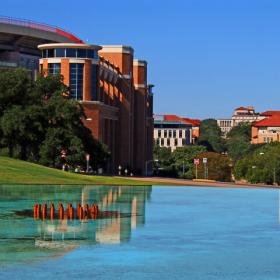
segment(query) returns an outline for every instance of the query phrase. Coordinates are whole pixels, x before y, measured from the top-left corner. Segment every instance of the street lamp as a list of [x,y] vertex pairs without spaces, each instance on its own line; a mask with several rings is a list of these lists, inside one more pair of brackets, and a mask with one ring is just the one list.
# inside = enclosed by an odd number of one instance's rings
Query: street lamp
[[145,165],[146,169],[146,173],[145,174],[147,178],[148,175],[148,164],[151,162],[157,162],[160,160],[156,159],[154,160],[152,159],[145,162],[147,163]]
[[121,174],[122,168],[120,164],[118,167],[119,172],[119,176],[121,176]]

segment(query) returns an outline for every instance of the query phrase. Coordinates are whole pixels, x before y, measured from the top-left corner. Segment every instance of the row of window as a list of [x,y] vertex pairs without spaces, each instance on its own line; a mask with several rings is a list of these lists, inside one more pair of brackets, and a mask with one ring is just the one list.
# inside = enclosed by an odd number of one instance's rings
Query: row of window
[[[158,130],[158,138],[164,137],[165,138],[176,138],[177,136],[177,130]],[[181,130],[179,130],[179,138],[182,138],[183,136],[183,131]],[[186,130],[186,135],[188,134]]]
[[[80,63],[70,63],[70,94],[71,98],[78,100],[82,100],[83,98],[83,90],[84,68],[84,64]],[[92,65],[91,79],[92,81],[91,88],[91,92],[92,100],[95,101],[97,100],[97,84],[98,66]],[[48,74],[51,75],[56,75],[61,73],[61,64],[59,63],[48,63]]]
[[82,100],[83,98],[83,76],[84,64],[76,63],[70,63],[70,92],[71,98],[78,100]]
[[62,58],[60,57],[75,58],[87,58],[96,59],[98,58],[98,54],[96,50],[89,49],[85,49],[65,48],[57,48],[55,49],[46,49],[42,50],[42,58],[52,58],[57,57]]
[[[156,144],[162,146],[167,146],[167,147],[171,146],[171,142],[169,138],[166,139],[166,145],[165,143],[165,139],[163,138],[159,139],[158,137],[156,140]],[[175,138],[174,141],[174,146],[178,146],[178,139]],[[187,145],[187,143],[186,139],[182,139],[182,145]]]

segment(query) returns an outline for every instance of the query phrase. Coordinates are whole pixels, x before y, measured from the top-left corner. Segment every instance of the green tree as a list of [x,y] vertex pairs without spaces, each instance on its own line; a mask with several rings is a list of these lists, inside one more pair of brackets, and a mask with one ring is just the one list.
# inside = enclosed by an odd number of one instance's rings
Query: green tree
[[219,126],[217,125],[217,121],[214,119],[206,119],[201,122],[200,127],[200,134],[197,143],[198,145],[202,145],[206,147],[208,151],[212,151],[220,153],[225,151],[225,142],[222,136],[221,130]]
[[167,176],[176,177],[177,175],[174,165],[174,161],[172,157],[172,155],[171,148],[163,147],[158,146],[160,145],[154,145],[154,158],[156,161],[154,165],[154,173],[161,176]]
[[32,104],[34,100],[32,100],[30,94],[32,87],[32,82],[29,74],[27,70],[23,69],[17,69],[15,70],[4,70],[0,72],[0,116],[3,115],[4,111],[8,108],[15,105],[28,106],[26,105]]
[[254,151],[250,154],[245,155],[242,159],[238,160],[234,168],[234,175],[237,180],[245,180],[252,183],[264,183],[269,184],[276,183],[280,183],[280,142],[274,142],[269,144],[261,145],[255,145]]
[[228,153],[231,159],[235,162],[239,159],[240,159],[245,155],[249,153],[254,149],[254,145],[251,144],[251,124],[247,123],[240,123],[240,124],[232,128],[230,132],[227,135],[226,145]]
[[[174,161],[174,165],[177,173],[179,177],[183,178],[192,179],[195,177],[194,169],[194,165],[193,161],[197,156],[203,152],[206,152],[206,148],[204,146],[194,145],[188,145],[190,146],[178,147],[172,154],[172,156]],[[183,170],[184,168],[184,172],[183,174]]]
[[229,156],[218,153],[212,152],[204,152],[199,155],[200,163],[198,167],[198,177],[201,178],[205,179],[205,166],[203,163],[203,158],[207,158],[208,179],[225,182],[230,181],[231,181],[231,166]]
[[[87,153],[91,155],[91,163],[95,168],[104,167],[108,158],[109,154],[105,146],[101,144],[93,138],[90,130],[84,126],[83,121],[85,117],[81,104],[78,102],[69,98],[68,88],[63,83],[62,75],[43,77],[39,77],[34,83],[26,70],[20,70],[0,72],[0,144],[3,147],[8,147],[10,156],[15,156],[15,150],[19,150],[18,156],[24,160],[38,161],[46,165],[58,167],[66,160],[69,165],[85,165],[85,156]],[[66,153],[66,158],[61,157],[63,151]]]

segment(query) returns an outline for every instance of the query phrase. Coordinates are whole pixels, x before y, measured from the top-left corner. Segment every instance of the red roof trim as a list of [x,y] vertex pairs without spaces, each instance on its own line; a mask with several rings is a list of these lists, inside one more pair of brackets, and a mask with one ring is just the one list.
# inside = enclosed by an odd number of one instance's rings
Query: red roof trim
[[280,127],[280,115],[276,116],[274,116],[267,118],[264,119],[254,123],[253,126],[258,127]]
[[201,121],[196,119],[182,118],[175,115],[163,115],[164,119],[164,120],[169,121],[181,121],[185,123],[195,125],[193,126],[198,126],[201,122]]

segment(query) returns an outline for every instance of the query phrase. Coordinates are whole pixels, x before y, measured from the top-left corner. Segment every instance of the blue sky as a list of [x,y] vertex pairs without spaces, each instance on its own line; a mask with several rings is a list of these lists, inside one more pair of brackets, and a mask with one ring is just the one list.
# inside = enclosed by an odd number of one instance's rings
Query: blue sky
[[197,118],[220,117],[229,117],[235,107],[249,105],[255,106],[257,111],[262,111],[270,109],[280,109],[280,16],[280,0],[272,0],[146,0],[136,1],[130,0],[108,1],[83,0],[77,1],[67,0],[51,1],[29,0],[10,0],[1,2],[0,14],[7,16],[23,18],[58,26],[65,29],[94,44],[120,44],[131,45],[135,50],[135,57],[147,60],[149,69],[149,82],[154,84],[155,99],[154,112],[164,114],[175,114],[183,116]]

